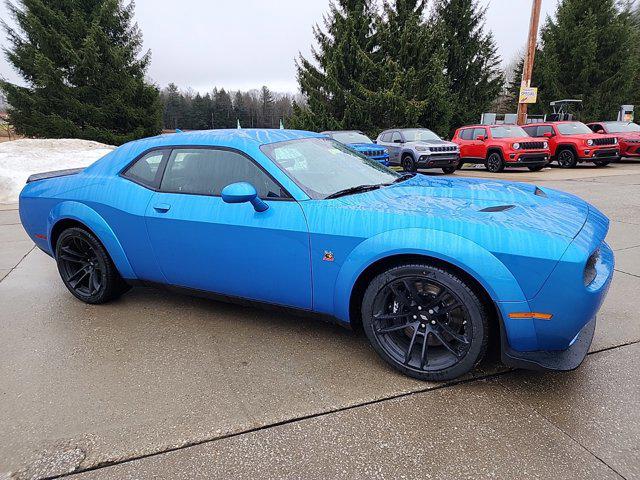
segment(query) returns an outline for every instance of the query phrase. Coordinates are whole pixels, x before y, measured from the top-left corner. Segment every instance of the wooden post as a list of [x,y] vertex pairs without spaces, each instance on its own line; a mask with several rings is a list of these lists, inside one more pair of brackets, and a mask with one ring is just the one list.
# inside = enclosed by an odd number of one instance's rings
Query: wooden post
[[[525,55],[523,73],[521,83],[521,87],[530,87],[536,50],[539,24],[542,0],[533,0],[530,22],[527,49]],[[523,125],[526,123],[527,113],[527,103],[518,103],[518,117],[517,121],[519,125]]]

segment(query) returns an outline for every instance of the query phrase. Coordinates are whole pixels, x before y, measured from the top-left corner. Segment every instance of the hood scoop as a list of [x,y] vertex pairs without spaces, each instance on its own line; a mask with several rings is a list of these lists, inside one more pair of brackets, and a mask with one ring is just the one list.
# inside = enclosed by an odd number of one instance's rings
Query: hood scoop
[[478,211],[480,212],[484,212],[488,213],[495,212],[501,212],[510,210],[516,207],[514,206],[516,205],[500,205],[496,206],[493,206],[484,208]]

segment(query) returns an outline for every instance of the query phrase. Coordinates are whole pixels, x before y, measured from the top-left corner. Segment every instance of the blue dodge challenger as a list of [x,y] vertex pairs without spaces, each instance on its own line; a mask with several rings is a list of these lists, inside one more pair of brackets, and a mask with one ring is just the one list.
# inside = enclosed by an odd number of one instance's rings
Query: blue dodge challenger
[[516,367],[562,370],[575,369],[584,359],[592,339],[597,315],[612,278],[614,258],[605,240],[609,221],[602,213],[577,197],[535,185],[396,173],[320,133],[280,130],[217,130],[164,135],[125,144],[85,169],[43,173],[30,177],[20,196],[20,216],[25,229],[38,247],[55,259],[62,280],[73,295],[87,303],[100,304],[118,297],[134,285],[143,284],[227,300],[284,307],[353,326],[361,325],[377,354],[399,371],[423,380],[448,380],[470,371],[482,358],[492,337],[500,345],[503,363]]

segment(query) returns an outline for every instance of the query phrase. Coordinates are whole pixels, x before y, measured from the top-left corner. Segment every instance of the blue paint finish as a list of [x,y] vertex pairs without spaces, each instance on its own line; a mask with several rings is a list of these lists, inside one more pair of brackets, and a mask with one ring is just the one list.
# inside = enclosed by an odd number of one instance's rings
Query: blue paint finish
[[[389,154],[384,148],[377,144],[373,143],[350,143],[346,145],[348,146],[357,152],[363,154],[369,158],[373,160],[377,161],[386,166],[390,165],[389,164]],[[374,152],[376,151],[380,151],[384,152],[380,155],[369,155],[369,152]]]
[[[411,254],[432,257],[456,266],[475,278],[491,296],[502,318],[509,347],[517,351],[566,349],[582,327],[596,315],[611,282],[614,256],[605,241],[609,221],[594,208],[573,195],[519,183],[418,175],[411,179],[372,191],[328,200],[311,200],[289,176],[260,151],[262,144],[322,136],[314,133],[284,130],[224,130],[163,135],[123,145],[78,174],[27,183],[20,196],[20,216],[25,229],[38,246],[52,255],[52,246],[38,235],[50,236],[52,227],[61,220],[74,219],[90,227],[104,244],[124,278],[160,282],[329,314],[344,323],[350,323],[349,308],[354,283],[369,266],[391,256]],[[223,197],[156,192],[119,175],[136,158],[152,148],[211,146],[233,149],[248,155],[291,194],[292,199],[264,200],[267,210],[245,202],[253,192],[234,185]],[[596,279],[585,287],[583,273],[588,257],[600,248]],[[533,311],[554,314],[551,320],[509,319],[510,313]],[[483,212],[487,207],[510,206],[503,211]]]

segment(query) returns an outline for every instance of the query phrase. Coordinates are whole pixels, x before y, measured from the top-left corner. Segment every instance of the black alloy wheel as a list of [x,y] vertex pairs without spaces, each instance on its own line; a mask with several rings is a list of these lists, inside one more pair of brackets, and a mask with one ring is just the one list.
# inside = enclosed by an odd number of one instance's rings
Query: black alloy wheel
[[369,340],[380,356],[398,370],[415,378],[432,381],[450,380],[468,372],[482,359],[487,348],[488,336],[488,321],[482,304],[476,295],[465,283],[452,273],[430,265],[406,265],[393,268],[381,274],[372,281],[363,298],[362,312],[363,326]]
[[496,152],[491,152],[487,158],[486,163],[486,168],[489,172],[494,173],[499,173],[503,171],[505,167],[504,162],[500,153]]
[[575,153],[570,149],[566,148],[558,153],[557,160],[558,165],[562,168],[574,168],[577,164],[577,159]]
[[442,169],[445,174],[453,174],[457,169],[457,167],[455,166],[451,166],[447,167],[443,167]]
[[74,296],[87,303],[94,304],[104,303],[122,294],[130,288],[121,278],[108,254],[100,242],[93,234],[79,227],[73,227],[62,232],[57,241],[56,248],[56,259],[59,272],[65,285]]
[[417,168],[416,163],[411,155],[407,154],[408,155],[403,156],[401,164],[404,171],[407,172],[412,173],[417,171]]
[[539,165],[535,166],[529,166],[528,169],[533,172],[537,172],[542,170],[545,166],[546,165]]

